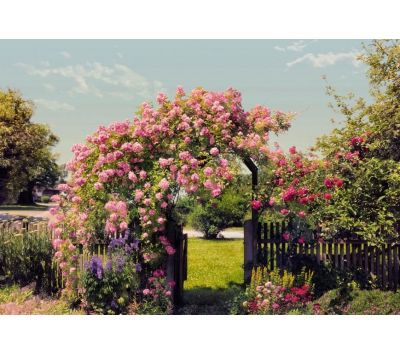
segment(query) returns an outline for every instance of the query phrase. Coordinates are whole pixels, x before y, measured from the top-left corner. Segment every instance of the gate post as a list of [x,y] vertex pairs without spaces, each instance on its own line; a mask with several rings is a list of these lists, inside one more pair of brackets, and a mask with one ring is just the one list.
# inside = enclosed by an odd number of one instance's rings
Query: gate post
[[174,248],[176,252],[172,255],[167,255],[166,266],[166,271],[167,281],[173,281],[175,284],[173,290],[173,303],[177,304],[181,303],[182,299],[183,289],[183,284],[185,279],[186,273],[185,252],[187,252],[187,236],[183,234],[183,226],[178,225],[174,222],[169,222],[167,225],[167,237],[169,241]]
[[252,271],[254,266],[256,265],[257,245],[257,241],[256,230],[254,226],[253,220],[247,220],[244,224],[244,278],[245,284],[249,284],[251,280]]

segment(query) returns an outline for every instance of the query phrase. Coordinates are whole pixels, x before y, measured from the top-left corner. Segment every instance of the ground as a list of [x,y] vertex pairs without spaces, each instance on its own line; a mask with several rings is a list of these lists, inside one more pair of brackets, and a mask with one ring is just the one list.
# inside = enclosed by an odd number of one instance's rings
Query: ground
[[0,315],[29,315],[33,314],[54,315],[84,314],[83,312],[76,310],[71,310],[65,302],[56,298],[50,297],[47,295],[34,295],[34,285],[29,285],[21,288],[21,287],[14,285],[9,286],[4,286],[0,288]]
[[224,314],[228,313],[228,308],[227,304],[236,294],[235,290],[243,286],[243,240],[206,240],[198,238],[190,238],[188,242],[188,279],[185,283],[184,288],[183,306],[178,309],[178,314]]

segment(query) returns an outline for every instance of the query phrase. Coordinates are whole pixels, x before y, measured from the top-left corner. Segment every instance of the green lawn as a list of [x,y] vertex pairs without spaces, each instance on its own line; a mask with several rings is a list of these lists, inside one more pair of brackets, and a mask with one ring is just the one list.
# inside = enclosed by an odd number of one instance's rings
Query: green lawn
[[238,288],[242,286],[243,282],[243,240],[206,240],[198,238],[188,238],[188,278],[185,283],[184,304],[178,312],[181,314],[222,314],[227,313],[226,304],[236,293]]

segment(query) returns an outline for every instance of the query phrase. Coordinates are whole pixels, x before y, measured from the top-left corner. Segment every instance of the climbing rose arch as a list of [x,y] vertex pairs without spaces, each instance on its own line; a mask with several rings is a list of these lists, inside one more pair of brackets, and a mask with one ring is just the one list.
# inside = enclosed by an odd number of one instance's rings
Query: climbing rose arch
[[59,206],[50,211],[55,216],[51,223],[54,233],[55,256],[67,281],[66,288],[72,290],[77,287],[77,243],[87,247],[110,236],[131,233],[140,241],[143,264],[154,262],[161,256],[175,252],[165,235],[166,222],[179,191],[183,190],[188,194],[205,194],[216,199],[238,171],[236,165],[230,163],[232,155],[252,159],[259,164],[268,159],[270,152],[268,146],[270,132],[277,133],[289,129],[292,115],[279,112],[271,112],[267,107],[257,106],[247,112],[242,108],[240,92],[230,88],[224,92],[210,92],[198,87],[188,95],[179,87],[174,98],[170,100],[162,93],[158,94],[156,107],[146,102],[141,105],[138,114],[131,120],[114,123],[107,127],[101,127],[92,135],[87,137],[85,144],[76,144],[72,149],[74,156],[67,166],[72,175],[71,182],[59,186],[62,193],[52,199],[59,202]]

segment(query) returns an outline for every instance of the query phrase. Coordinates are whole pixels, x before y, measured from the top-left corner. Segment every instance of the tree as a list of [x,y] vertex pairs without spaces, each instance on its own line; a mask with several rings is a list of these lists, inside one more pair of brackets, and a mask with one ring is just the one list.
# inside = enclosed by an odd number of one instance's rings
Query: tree
[[58,138],[52,133],[47,125],[30,122],[34,111],[34,106],[32,102],[24,99],[18,91],[9,90],[4,92],[0,90],[0,203],[15,201],[22,191],[21,201],[33,203],[31,192],[35,183],[39,181],[53,181],[57,173],[55,158],[50,149],[58,142]]
[[344,188],[337,192],[328,207],[321,206],[319,218],[323,220],[326,232],[335,236],[351,235],[361,237],[373,243],[384,242],[399,236],[400,203],[400,56],[400,41],[375,41],[365,49],[365,53],[358,58],[369,67],[368,74],[372,103],[362,98],[355,99],[354,94],[339,96],[332,87],[328,86],[328,94],[332,96],[340,113],[345,116],[344,125],[335,129],[328,135],[321,137],[318,141],[316,147],[331,164],[330,171],[344,178]]
[[197,204],[194,208],[189,217],[192,225],[195,229],[201,231],[206,239],[215,239],[222,230],[234,226],[243,226],[244,218],[248,209],[248,202],[251,189],[251,183],[247,177],[239,175],[234,181],[232,185],[223,191],[219,199],[214,200],[204,199],[202,204]]

